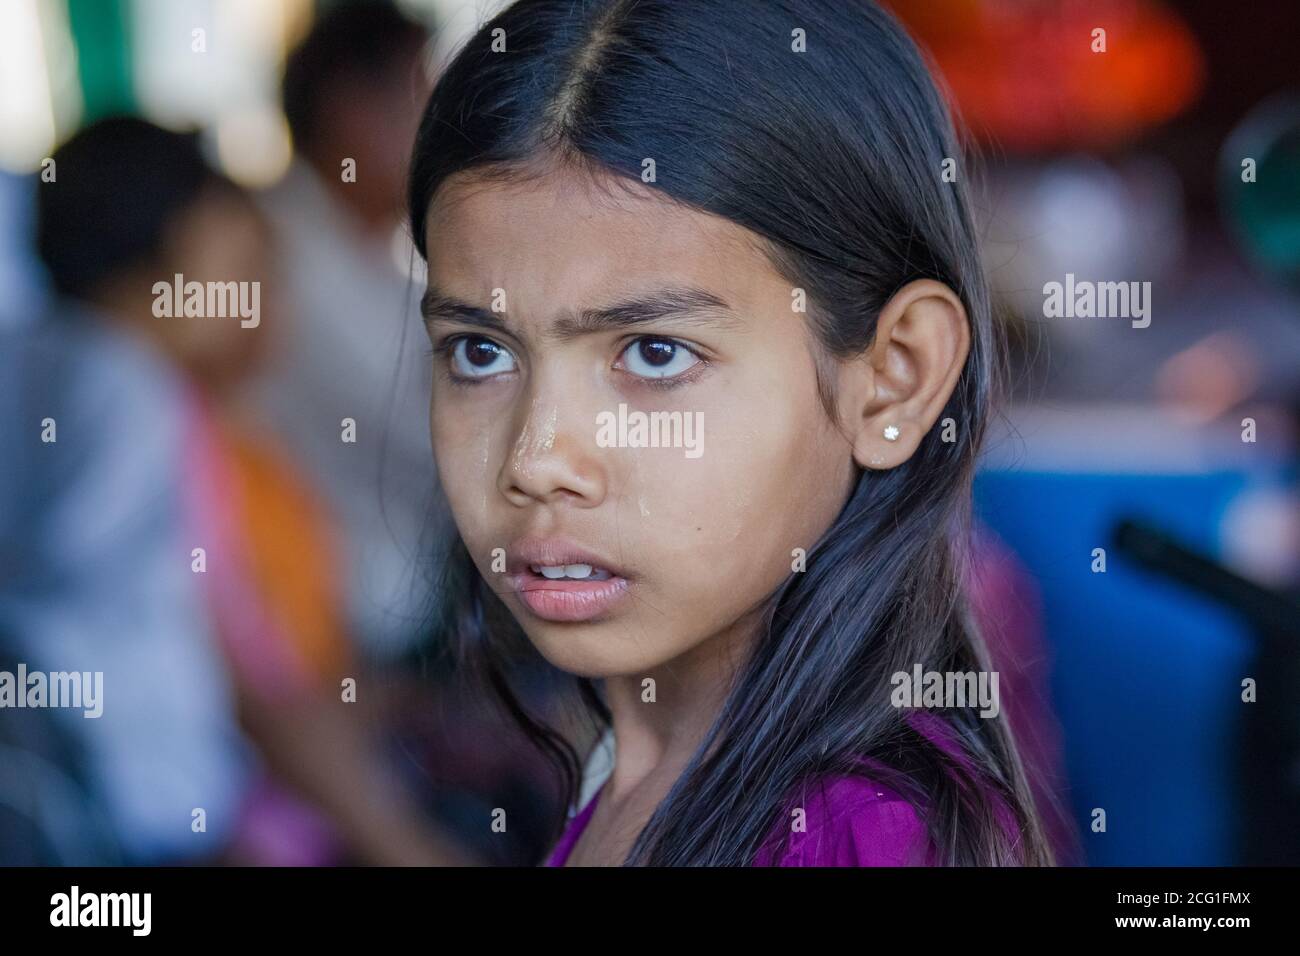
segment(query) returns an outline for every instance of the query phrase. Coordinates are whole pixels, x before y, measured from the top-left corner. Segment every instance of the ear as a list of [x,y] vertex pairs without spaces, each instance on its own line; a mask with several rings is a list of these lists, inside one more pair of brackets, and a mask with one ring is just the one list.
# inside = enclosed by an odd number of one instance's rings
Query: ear
[[944,283],[927,279],[910,282],[895,294],[880,312],[873,342],[867,351],[842,370],[841,393],[847,403],[841,410],[856,461],[862,468],[893,469],[910,458],[936,421],[952,394],[966,361],[970,345],[970,328],[966,311],[958,295]]

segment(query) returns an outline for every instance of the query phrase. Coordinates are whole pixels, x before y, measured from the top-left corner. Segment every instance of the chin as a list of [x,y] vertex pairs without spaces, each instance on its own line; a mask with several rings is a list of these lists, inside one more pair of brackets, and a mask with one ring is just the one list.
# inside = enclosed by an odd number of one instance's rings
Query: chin
[[[643,656],[645,648],[639,637],[635,643],[628,636],[632,633],[642,634],[643,628],[630,629],[615,623],[565,625],[531,622],[522,627],[529,640],[549,663],[568,674],[593,680],[629,676],[644,676],[665,662],[667,658]],[[624,654],[619,651],[630,651],[634,653]]]

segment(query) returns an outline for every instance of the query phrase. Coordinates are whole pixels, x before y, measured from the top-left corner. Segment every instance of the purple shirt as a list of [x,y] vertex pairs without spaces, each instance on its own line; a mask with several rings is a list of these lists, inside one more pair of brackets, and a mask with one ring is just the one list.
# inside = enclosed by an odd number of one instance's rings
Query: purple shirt
[[[940,855],[929,839],[924,821],[910,803],[896,791],[868,777],[853,775],[828,775],[821,786],[806,787],[789,807],[789,811],[800,805],[804,811],[804,828],[791,833],[783,851],[776,857],[784,827],[791,826],[792,815],[778,822],[754,861],[754,866],[885,866],[938,865]],[[604,785],[569,823],[545,865],[552,867],[562,867],[591,817]],[[934,714],[915,710],[908,715],[915,727],[965,766],[970,764],[953,743],[951,730]],[[1002,803],[999,807],[1001,821],[1011,834],[1019,832],[1010,809]],[[875,762],[863,757],[862,764],[869,768]]]

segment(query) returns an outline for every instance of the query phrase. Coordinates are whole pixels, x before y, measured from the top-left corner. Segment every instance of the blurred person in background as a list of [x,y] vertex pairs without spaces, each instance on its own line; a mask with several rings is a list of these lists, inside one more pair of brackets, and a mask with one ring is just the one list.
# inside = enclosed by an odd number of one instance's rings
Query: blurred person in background
[[[467,858],[432,830],[385,766],[367,731],[365,682],[353,660],[339,592],[333,529],[310,484],[262,433],[231,409],[231,392],[255,364],[272,319],[262,327],[262,305],[275,314],[272,236],[252,198],[205,165],[194,136],[165,131],[141,120],[121,118],[93,123],[56,152],[58,183],[42,185],[38,203],[38,246],[56,289],[93,310],[93,318],[77,320],[90,333],[122,340],[172,375],[172,393],[154,402],[176,416],[169,486],[187,520],[181,545],[168,553],[169,570],[201,585],[206,606],[188,608],[193,622],[210,622],[236,692],[240,718],[267,769],[252,780],[226,858],[239,862],[307,864],[348,860],[386,864],[466,862]],[[239,316],[213,309],[213,298],[179,300],[179,289],[213,289],[219,282],[241,287],[240,305],[257,304]],[[122,448],[133,449],[135,433],[154,429],[155,408],[144,408],[127,423]],[[339,691],[349,677],[361,681],[360,708]]]
[[[165,360],[117,327],[94,319],[117,272],[145,251],[160,210],[145,200],[158,185],[91,176],[117,201],[133,208],[129,222],[113,229],[79,188],[71,166],[66,177],[40,187],[48,231],[52,207],[59,207],[57,250],[46,247],[56,286],[65,296],[52,317],[6,330],[0,340],[0,442],[6,462],[0,470],[0,669],[13,674],[20,662],[32,670],[103,672],[103,716],[88,720],[76,709],[0,710],[0,862],[77,865],[174,863],[212,857],[234,833],[248,780],[248,756],[236,725],[232,695],[216,646],[200,578],[188,568],[191,543],[184,498],[183,449],[186,427],[181,380]],[[207,830],[192,830],[192,813],[201,807]],[[61,203],[69,190],[81,198]]]
[[428,591],[411,569],[427,565],[430,521],[436,490],[427,473],[431,454],[427,426],[428,373],[415,306],[418,295],[397,253],[405,165],[427,83],[421,61],[427,32],[387,2],[343,3],[325,11],[287,61],[281,96],[297,155],[286,177],[260,197],[283,251],[286,312],[258,375],[248,385],[246,398],[261,420],[268,422],[300,465],[315,478],[343,532],[348,617],[364,650],[379,657],[400,656],[420,635]]
[[[247,757],[236,724],[231,693],[204,608],[201,580],[187,566],[190,541],[184,525],[181,449],[184,427],[179,384],[167,365],[118,332],[91,324],[65,303],[58,323],[0,333],[0,444],[5,450],[5,467],[0,470],[0,670],[103,672],[103,716],[87,720],[79,709],[0,709],[0,863],[49,865],[162,864],[209,858],[234,833],[248,776]],[[191,831],[194,809],[205,811],[206,832]]]

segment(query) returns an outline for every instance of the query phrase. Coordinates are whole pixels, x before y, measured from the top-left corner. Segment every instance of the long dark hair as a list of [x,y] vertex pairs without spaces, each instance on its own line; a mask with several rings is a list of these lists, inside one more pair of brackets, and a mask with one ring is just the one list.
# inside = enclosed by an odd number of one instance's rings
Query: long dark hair
[[[855,757],[870,756],[892,768],[891,782],[919,807],[943,859],[952,864],[1049,863],[1051,859],[1010,733],[1001,719],[982,719],[970,708],[938,711],[965,758],[955,761],[890,703],[891,675],[920,664],[929,672],[990,670],[964,598],[973,469],[1003,365],[952,122],[919,51],[892,17],[867,0],[520,0],[483,26],[451,62],[431,95],[415,144],[409,190],[410,229],[422,256],[429,205],[440,184],[457,171],[517,177],[549,158],[640,180],[645,158],[656,160],[655,189],[687,205],[728,218],[768,240],[774,266],[809,296],[809,315],[826,357],[856,356],[871,344],[880,309],[908,281],[931,277],[958,293],[970,318],[971,349],[958,383],[936,427],[907,462],[887,471],[863,471],[837,519],[808,555],[806,571],[792,574],[770,598],[758,636],[705,740],[640,834],[625,862],[652,865],[748,865],[801,782],[824,772],[855,772]],[[510,688],[506,663],[523,634],[478,574],[461,544],[451,570],[450,625],[460,655],[477,666],[530,736],[559,762],[572,803],[579,764],[562,736],[523,708]],[[611,719],[594,684],[577,682],[598,726]],[[1011,810],[1019,833],[998,824],[999,800]],[[822,376],[822,398],[830,414],[833,394]]]

